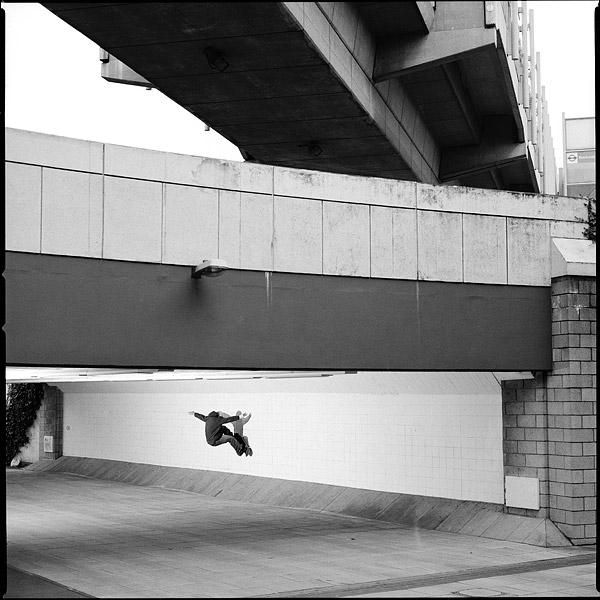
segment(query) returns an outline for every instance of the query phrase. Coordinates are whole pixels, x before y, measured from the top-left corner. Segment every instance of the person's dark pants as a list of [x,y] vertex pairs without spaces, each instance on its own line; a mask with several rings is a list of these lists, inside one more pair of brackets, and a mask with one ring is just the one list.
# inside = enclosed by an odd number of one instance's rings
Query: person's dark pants
[[238,434],[232,434],[231,430],[224,426],[221,426],[220,432],[222,436],[212,446],[217,446],[226,443],[230,443],[238,455],[240,456],[246,451],[246,446],[245,442],[242,437]]

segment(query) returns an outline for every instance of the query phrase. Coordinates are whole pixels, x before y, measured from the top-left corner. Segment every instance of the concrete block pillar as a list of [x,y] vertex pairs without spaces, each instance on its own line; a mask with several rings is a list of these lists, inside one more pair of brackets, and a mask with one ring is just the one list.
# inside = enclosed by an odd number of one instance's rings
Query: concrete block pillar
[[597,458],[596,437],[596,281],[593,277],[564,276],[552,279],[553,347],[553,370],[547,379],[549,452],[550,498],[549,517],[569,539],[578,544],[596,544],[596,462]]
[[55,459],[63,456],[63,396],[62,392],[59,388],[45,384],[44,387],[44,397],[41,406],[38,412],[39,432],[39,459]]
[[553,240],[553,251],[551,293],[552,311],[552,371],[543,373],[539,372],[530,379],[502,381],[505,485],[505,510],[510,513],[549,518],[574,545],[596,544],[596,412],[596,305],[595,246],[584,240]]

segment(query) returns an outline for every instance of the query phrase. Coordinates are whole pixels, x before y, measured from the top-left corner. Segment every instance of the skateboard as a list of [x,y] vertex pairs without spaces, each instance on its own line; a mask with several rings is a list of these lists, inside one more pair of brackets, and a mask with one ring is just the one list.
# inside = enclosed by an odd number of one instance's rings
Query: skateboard
[[[249,444],[248,437],[244,435],[243,430],[244,426],[244,422],[241,418],[233,423],[234,429],[234,433],[237,433],[244,441],[246,445],[246,456],[253,456],[253,451]],[[236,415],[242,417],[242,412],[237,410]]]
[[[248,437],[244,435],[243,429],[244,427],[244,422],[241,418],[232,423],[234,430],[234,435],[236,434],[240,436],[244,441],[246,445],[246,456],[253,456],[253,451],[248,442]],[[238,410],[236,413],[237,416],[242,416],[242,412]],[[223,414],[226,418],[230,415]]]

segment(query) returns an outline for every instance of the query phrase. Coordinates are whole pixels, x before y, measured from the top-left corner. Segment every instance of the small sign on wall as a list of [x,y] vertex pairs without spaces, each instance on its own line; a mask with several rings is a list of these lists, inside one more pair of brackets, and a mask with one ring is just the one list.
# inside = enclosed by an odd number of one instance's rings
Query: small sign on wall
[[507,507],[521,508],[539,510],[539,478],[505,476],[505,503]]
[[53,451],[53,436],[44,436],[44,440],[43,444],[44,448],[44,452],[52,453]]

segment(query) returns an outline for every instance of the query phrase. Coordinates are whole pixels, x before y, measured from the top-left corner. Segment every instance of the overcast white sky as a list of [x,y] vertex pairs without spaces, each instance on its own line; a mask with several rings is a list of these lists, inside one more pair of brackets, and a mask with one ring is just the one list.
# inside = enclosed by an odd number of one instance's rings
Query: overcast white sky
[[[232,160],[242,160],[239,150],[214,131],[205,132],[204,124],[156,90],[149,91],[141,87],[109,83],[101,78],[98,46],[37,3],[2,2],[6,25],[5,71],[5,125],[9,127],[116,144]],[[557,165],[562,167],[562,112],[567,118],[595,116],[594,18],[595,0],[561,1],[529,0],[526,7],[534,11],[535,50],[540,52],[541,80],[546,92]]]

